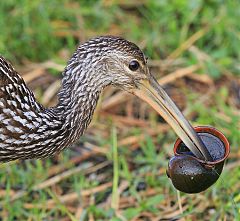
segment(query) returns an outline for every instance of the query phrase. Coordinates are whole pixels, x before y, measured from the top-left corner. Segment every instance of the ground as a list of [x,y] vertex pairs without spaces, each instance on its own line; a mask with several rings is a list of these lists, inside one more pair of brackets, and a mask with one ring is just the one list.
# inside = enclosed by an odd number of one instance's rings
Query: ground
[[139,45],[148,57],[151,71],[156,77],[193,125],[212,125],[224,133],[229,139],[231,146],[231,152],[221,176],[217,183],[204,192],[194,195],[189,195],[176,191],[165,173],[169,159],[173,154],[173,146],[176,136],[172,129],[150,107],[131,95],[127,96],[124,92],[109,87],[102,95],[92,123],[83,137],[72,147],[51,159],[20,161],[1,164],[0,177],[0,220],[113,220],[157,220],[240,220],[240,196],[239,192],[240,166],[240,81],[239,54],[240,48],[239,35],[240,3],[236,1],[223,1],[218,0],[204,1],[163,1],[146,0],[132,1],[117,0],[87,1],[54,0],[46,2],[38,0],[34,1],[27,0],[17,1],[0,1],[0,22],[1,26],[0,45],[0,54],[11,60],[15,67],[21,74],[40,102],[46,106],[53,106],[56,102],[56,94],[59,88],[62,71],[67,61],[79,43],[91,37],[106,34],[119,35]]

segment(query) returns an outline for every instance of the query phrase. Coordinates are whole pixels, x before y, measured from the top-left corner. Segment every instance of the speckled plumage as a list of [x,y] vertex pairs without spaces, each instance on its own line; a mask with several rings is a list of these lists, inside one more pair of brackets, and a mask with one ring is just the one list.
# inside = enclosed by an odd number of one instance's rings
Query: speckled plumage
[[[137,73],[133,79],[126,70],[130,59],[136,59],[143,64],[146,62],[143,54],[139,48],[134,44],[119,37],[107,36],[95,38],[79,46],[76,51],[70,59],[63,73],[62,87],[59,92],[59,103],[54,107],[47,109],[37,102],[33,94],[27,87],[22,78],[3,57],[0,57],[0,162],[4,162],[16,159],[39,158],[50,156],[62,150],[71,144],[79,138],[90,123],[99,95],[104,88],[109,85],[113,85],[118,86],[124,89],[128,89],[135,86],[135,80],[141,78]],[[125,71],[128,74],[120,74]]]

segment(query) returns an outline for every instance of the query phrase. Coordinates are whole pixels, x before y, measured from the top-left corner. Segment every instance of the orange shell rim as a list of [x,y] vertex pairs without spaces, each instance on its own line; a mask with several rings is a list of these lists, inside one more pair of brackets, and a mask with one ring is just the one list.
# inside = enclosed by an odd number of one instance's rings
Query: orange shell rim
[[[219,160],[215,161],[206,161],[196,158],[198,157],[192,156],[201,163],[209,165],[215,165],[221,162],[225,161],[228,156],[230,152],[230,145],[227,139],[222,132],[221,132],[215,128],[210,126],[198,126],[193,129],[198,133],[204,132],[207,133],[211,134],[217,137],[223,142],[225,149],[225,153],[223,158]],[[179,137],[174,144],[174,149],[173,149],[175,157],[176,155],[180,155],[182,154],[178,154],[177,151],[178,146],[182,143],[182,141]]]

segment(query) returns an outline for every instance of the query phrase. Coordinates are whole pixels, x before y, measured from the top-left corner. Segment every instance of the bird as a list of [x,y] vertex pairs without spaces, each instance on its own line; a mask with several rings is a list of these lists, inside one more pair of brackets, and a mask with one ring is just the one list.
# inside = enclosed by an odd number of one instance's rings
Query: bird
[[202,159],[207,159],[209,154],[191,125],[161,87],[149,70],[146,57],[140,48],[135,44],[121,37],[115,36],[97,36],[79,45],[69,60],[62,74],[62,82],[61,87],[58,93],[58,101],[55,107],[47,108],[40,104],[36,99],[33,92],[29,89],[21,76],[13,67],[10,62],[0,55],[0,163],[21,159],[44,158],[55,155],[78,140],[83,134],[90,123],[100,95],[105,88],[111,85],[133,94],[151,105],[173,128],[177,134],[196,156]]

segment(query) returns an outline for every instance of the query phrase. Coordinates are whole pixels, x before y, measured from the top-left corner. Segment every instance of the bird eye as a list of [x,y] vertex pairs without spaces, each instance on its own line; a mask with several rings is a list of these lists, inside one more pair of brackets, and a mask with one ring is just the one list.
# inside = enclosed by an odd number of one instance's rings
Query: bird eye
[[138,61],[134,60],[132,60],[129,64],[129,69],[132,71],[136,71],[139,67],[140,66]]

